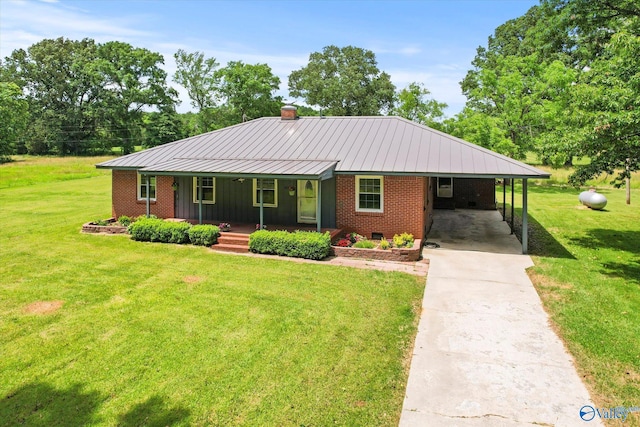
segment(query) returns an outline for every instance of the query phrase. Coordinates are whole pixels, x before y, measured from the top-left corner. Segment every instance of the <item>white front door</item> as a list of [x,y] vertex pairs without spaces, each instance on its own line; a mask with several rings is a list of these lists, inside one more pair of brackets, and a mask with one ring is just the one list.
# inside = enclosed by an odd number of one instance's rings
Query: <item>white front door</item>
[[297,180],[297,208],[297,219],[299,223],[304,223],[317,224],[317,185],[318,181],[312,180]]

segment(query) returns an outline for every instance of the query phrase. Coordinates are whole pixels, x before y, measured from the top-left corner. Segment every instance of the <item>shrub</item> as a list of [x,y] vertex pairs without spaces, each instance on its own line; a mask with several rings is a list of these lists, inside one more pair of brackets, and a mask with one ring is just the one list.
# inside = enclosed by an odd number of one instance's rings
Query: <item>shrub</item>
[[118,221],[122,226],[127,227],[132,223],[132,219],[129,216],[123,215],[118,218]]
[[398,234],[394,235],[393,240],[394,246],[398,247],[396,248],[412,247],[414,243],[414,239],[413,235],[405,232],[399,235]]
[[100,226],[107,226],[109,221],[101,219],[97,219],[93,221],[94,224]]
[[219,227],[212,225],[207,225],[203,224],[201,225],[195,225],[191,227],[188,231],[188,236],[191,243],[195,245],[208,246],[215,244],[220,233]]
[[136,221],[129,225],[128,230],[134,240],[141,241],[146,241],[168,243],[176,243],[180,244],[189,242],[189,232],[191,225],[184,222],[168,222],[155,218],[144,218]]
[[301,231],[290,233],[286,231],[278,231],[258,230],[250,235],[249,245],[250,251],[257,253],[281,255],[286,256],[318,260],[326,257],[329,255],[331,243],[329,232],[324,233]]
[[355,248],[358,248],[371,249],[375,248],[376,245],[372,241],[368,240],[360,240],[353,244],[354,249]]
[[380,241],[379,248],[382,250],[389,250],[391,247],[391,245],[388,240],[384,239]]
[[159,219],[155,218],[138,217],[136,221],[130,224],[128,228],[128,232],[131,236],[133,240],[142,241],[154,241],[153,239],[157,234],[157,229],[159,228],[163,221]]

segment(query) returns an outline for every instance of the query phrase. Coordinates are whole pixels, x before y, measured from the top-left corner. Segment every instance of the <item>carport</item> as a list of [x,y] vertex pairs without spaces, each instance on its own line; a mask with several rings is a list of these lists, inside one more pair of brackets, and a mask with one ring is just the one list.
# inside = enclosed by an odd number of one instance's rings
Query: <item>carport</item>
[[[522,183],[522,223],[521,246],[521,254],[528,254],[528,179],[548,179],[550,174],[525,164],[503,156],[493,153],[492,156],[483,157],[484,163],[479,165],[475,162],[465,162],[464,159],[453,159],[453,153],[449,153],[451,157],[449,160],[462,164],[462,168],[472,170],[483,170],[479,173],[465,173],[452,175],[436,174],[435,177],[460,178],[489,178],[502,181],[503,197],[502,219],[506,219],[506,213],[507,181],[510,181],[511,195],[511,230],[514,231],[513,217],[514,219],[514,207],[515,197],[514,188],[515,180],[521,179]],[[498,160],[492,165],[488,165],[486,160]],[[431,230],[427,236],[430,240],[434,230]],[[434,223],[437,210],[434,210]],[[486,173],[490,170],[495,173],[492,174]],[[465,155],[462,151],[459,155]]]

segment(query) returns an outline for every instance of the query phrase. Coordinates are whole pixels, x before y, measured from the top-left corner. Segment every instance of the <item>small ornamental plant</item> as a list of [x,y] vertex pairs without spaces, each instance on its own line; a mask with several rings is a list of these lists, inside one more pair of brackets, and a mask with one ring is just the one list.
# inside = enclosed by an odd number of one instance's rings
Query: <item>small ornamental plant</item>
[[260,224],[256,224],[256,228],[254,229],[259,230],[266,230],[267,228],[267,226],[266,225],[262,225],[262,227],[260,227]]
[[391,245],[388,240],[384,239],[380,240],[379,249],[384,250],[389,250],[391,247]]
[[224,223],[220,223],[219,226],[220,231],[229,231],[231,229],[231,225],[232,224],[223,222]]
[[394,235],[393,239],[393,243],[395,247],[399,248],[412,247],[414,243],[414,236],[411,234],[405,232],[399,235],[398,234]]
[[340,239],[336,244],[336,246],[343,247],[350,247],[352,244],[351,240],[347,238],[342,238],[344,239]]
[[354,244],[361,240],[365,240],[367,239],[363,236],[354,232],[347,234],[347,238],[350,239],[351,243]]

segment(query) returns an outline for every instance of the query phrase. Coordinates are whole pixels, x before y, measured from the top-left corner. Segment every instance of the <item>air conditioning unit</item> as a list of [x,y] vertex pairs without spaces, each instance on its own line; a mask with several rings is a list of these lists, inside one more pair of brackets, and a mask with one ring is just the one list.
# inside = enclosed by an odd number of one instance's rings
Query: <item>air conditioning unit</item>
[[438,177],[437,180],[437,197],[444,198],[453,198],[453,178],[447,177]]

